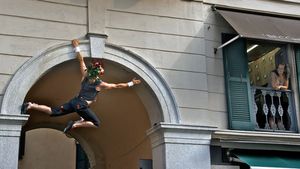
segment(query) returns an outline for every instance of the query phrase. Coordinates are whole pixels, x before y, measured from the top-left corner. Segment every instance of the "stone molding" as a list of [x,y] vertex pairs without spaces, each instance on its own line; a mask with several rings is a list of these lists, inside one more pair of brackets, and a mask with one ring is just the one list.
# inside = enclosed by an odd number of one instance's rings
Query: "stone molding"
[[211,138],[212,133],[218,128],[214,127],[201,126],[191,125],[173,124],[165,123],[161,123],[157,124],[147,131],[147,133],[150,137],[151,138],[152,148],[165,144],[180,144],[199,145],[210,145],[212,136]]
[[[106,43],[105,54],[103,58],[109,60],[116,62],[128,68],[133,71],[141,77],[150,87],[153,92],[154,92],[161,107],[162,113],[162,117],[161,121],[171,123],[180,123],[181,118],[180,115],[175,97],[172,92],[169,86],[165,80],[155,68],[144,59],[138,55],[129,50],[119,46],[110,43]],[[138,96],[143,97],[142,94]],[[148,111],[151,112],[151,110]]]
[[220,131],[215,131],[212,136],[212,145],[220,146],[226,148],[230,148],[253,149],[272,150],[293,151],[300,151],[300,134],[295,133],[291,133],[283,132],[285,133],[275,132],[269,132],[249,131],[227,130],[218,130]]
[[[31,58],[21,66],[13,77],[7,88],[3,98],[0,114],[10,115],[8,114],[20,114],[20,106],[22,104],[27,93],[34,83],[44,74],[54,66],[64,62],[75,58],[75,54],[71,45],[71,43],[64,43],[51,47],[39,55]],[[115,62],[124,66],[131,70],[141,77],[150,87],[159,102],[162,113],[160,120],[170,123],[180,123],[180,116],[175,98],[170,88],[167,83],[156,69],[141,57],[134,53],[119,46],[107,43],[105,45],[105,50],[103,58],[110,61]],[[81,42],[80,47],[82,52],[86,57],[90,57],[90,48],[89,41],[85,40]],[[152,116],[150,112],[148,116]]]
[[0,114],[0,137],[19,137],[21,133],[21,131],[23,124],[27,121],[29,116],[27,115],[8,115]]
[[152,147],[153,161],[153,168],[162,169],[171,169],[194,168],[210,168],[211,164],[210,155],[210,148],[211,138],[212,132],[217,129],[214,127],[201,126],[180,124],[174,124],[166,123],[160,122],[162,123],[155,124],[147,133],[150,138]]

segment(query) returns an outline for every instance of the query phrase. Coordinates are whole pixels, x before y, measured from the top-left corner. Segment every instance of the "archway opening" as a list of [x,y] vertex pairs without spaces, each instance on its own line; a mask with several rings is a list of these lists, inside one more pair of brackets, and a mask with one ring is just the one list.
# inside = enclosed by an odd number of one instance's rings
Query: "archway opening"
[[[101,121],[100,127],[96,129],[92,128],[88,128],[76,129],[71,132],[71,136],[82,138],[78,140],[89,157],[92,168],[109,168],[113,169],[122,168],[139,168],[139,159],[152,159],[151,147],[149,138],[147,137],[146,132],[151,126],[149,118],[149,114],[144,104],[145,100],[141,99],[140,87],[146,90],[150,88],[145,84],[140,85],[135,88],[118,89],[101,91],[96,102],[91,107],[93,111],[97,114]],[[51,106],[59,106],[75,96],[79,90],[81,77],[77,60],[70,60],[55,66],[45,73],[30,89],[26,96],[25,101],[30,101]],[[59,130],[63,129],[69,120],[76,120],[80,117],[75,113],[60,117],[51,117],[40,112],[30,112],[30,116],[28,121],[24,127],[26,129],[42,127],[46,124]],[[105,74],[102,79],[107,82],[126,82],[134,77],[139,77],[125,67],[112,61],[104,60],[105,70]],[[89,63],[90,59],[86,59],[86,63]],[[148,101],[154,98],[147,98]],[[150,94],[147,97],[154,95]]]
[[26,154],[22,151],[21,151],[19,163],[19,169],[24,169],[41,168],[45,169],[62,168],[76,168],[76,143],[75,139],[66,137],[64,134],[59,131],[54,129],[44,128],[40,128],[36,129],[30,130],[24,133],[24,140],[22,140]]
[[[79,134],[74,132],[67,134],[65,134],[59,129],[63,127],[57,123],[45,122],[41,123],[33,123],[29,125],[28,123],[22,127],[19,149],[19,169],[44,168],[42,169],[53,168],[88,169],[92,169],[96,166],[96,162],[94,152],[87,141]],[[103,166],[97,165],[98,168],[107,168],[103,165]],[[101,164],[105,161],[102,159]],[[54,162],[57,164],[52,164]]]

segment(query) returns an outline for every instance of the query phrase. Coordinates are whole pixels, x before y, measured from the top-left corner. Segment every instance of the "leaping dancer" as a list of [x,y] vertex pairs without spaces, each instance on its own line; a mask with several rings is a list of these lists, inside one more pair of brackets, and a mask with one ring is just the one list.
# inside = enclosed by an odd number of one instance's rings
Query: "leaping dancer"
[[79,62],[80,66],[80,70],[82,75],[81,86],[78,96],[74,97],[68,102],[59,107],[52,108],[46,105],[40,105],[35,103],[29,102],[24,103],[21,108],[21,113],[26,114],[28,110],[37,110],[41,112],[45,113],[51,116],[60,116],[68,114],[75,112],[82,118],[77,121],[69,121],[67,125],[64,129],[64,134],[70,130],[75,128],[86,127],[92,127],[96,128],[99,127],[100,122],[98,118],[94,112],[90,109],[90,105],[96,101],[96,97],[99,92],[104,89],[113,89],[131,87],[142,82],[134,77],[131,82],[125,83],[108,83],[101,80],[100,77],[104,74],[104,70],[103,66],[101,62],[95,62],[91,65],[87,67],[84,61],[82,54],[80,53],[79,42],[78,40],[72,40],[72,44],[76,53],[77,53],[77,58]]

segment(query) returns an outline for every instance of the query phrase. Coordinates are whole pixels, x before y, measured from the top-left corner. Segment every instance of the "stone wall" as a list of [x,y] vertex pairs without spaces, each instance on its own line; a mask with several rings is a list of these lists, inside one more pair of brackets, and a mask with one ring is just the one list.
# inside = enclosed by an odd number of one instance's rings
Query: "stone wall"
[[59,1],[54,1],[22,0],[18,1],[2,0],[0,7],[0,20],[1,24],[0,35],[0,94],[0,102],[2,99],[7,85],[14,74],[19,67],[30,58],[37,55],[46,49],[56,44],[71,40],[71,39],[85,36],[87,29],[87,1],[83,0],[73,1],[69,0]]

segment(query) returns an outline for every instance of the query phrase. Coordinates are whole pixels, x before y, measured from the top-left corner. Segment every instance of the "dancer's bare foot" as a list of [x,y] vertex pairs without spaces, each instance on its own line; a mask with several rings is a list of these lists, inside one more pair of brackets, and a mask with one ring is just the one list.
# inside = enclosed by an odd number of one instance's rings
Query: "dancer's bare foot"
[[72,129],[75,122],[73,121],[69,121],[67,125],[64,129],[63,132],[66,133],[70,131]]

